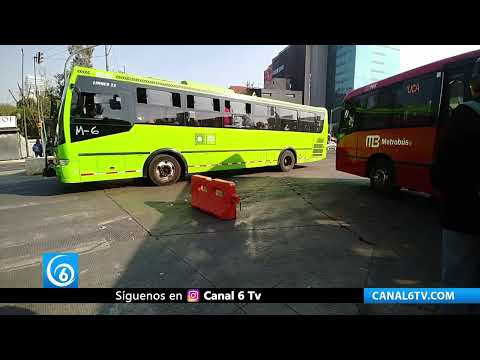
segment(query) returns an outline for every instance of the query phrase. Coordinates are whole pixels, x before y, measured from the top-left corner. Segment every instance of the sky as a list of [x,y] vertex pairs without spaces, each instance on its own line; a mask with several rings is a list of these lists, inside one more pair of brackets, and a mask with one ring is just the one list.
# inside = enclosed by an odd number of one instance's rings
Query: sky
[[[149,45],[114,45],[111,49],[108,58],[110,70],[118,70],[123,71],[124,65],[127,71],[135,74],[156,77],[176,81],[187,80],[225,87],[233,85],[245,85],[247,81],[253,82],[256,86],[263,86],[263,72],[273,59],[287,45]],[[16,96],[17,82],[21,83],[21,66],[22,62],[21,49],[24,48],[24,75],[33,75],[33,57],[37,51],[42,51],[44,55],[44,63],[38,66],[37,70],[45,72],[48,78],[62,71],[68,54],[66,46],[58,45],[0,45],[0,103],[12,103],[13,99],[9,93],[10,88]],[[480,49],[480,45],[400,45],[400,72],[408,70],[438,60],[473,50]],[[100,69],[105,69],[104,46],[99,46],[94,51],[93,66]]]

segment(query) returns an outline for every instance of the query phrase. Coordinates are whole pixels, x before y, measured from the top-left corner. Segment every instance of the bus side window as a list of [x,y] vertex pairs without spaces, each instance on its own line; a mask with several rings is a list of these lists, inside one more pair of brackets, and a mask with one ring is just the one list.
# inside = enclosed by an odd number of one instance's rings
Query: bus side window
[[163,125],[170,125],[181,126],[185,125],[184,112],[180,109],[181,103],[180,94],[167,91],[142,88],[137,88],[136,123]]
[[436,83],[439,80],[435,73],[415,78],[409,79],[403,82],[402,86],[393,87],[394,93],[394,120],[393,127],[407,127],[432,126],[436,116],[438,101],[435,95]]
[[251,116],[248,110],[248,106],[249,104],[237,102],[231,102],[233,117],[234,115],[234,123],[238,124],[238,127],[245,128],[253,128],[255,127],[254,123],[251,118]]
[[393,108],[393,99],[391,89],[387,87],[379,89],[371,93],[367,94],[366,102],[366,106],[361,115],[361,120],[359,125],[362,130],[379,129],[387,128],[391,127],[391,115]]
[[319,124],[319,119],[320,114],[316,114],[308,112],[300,111],[299,110],[298,123],[298,131],[303,132],[321,132],[317,130],[320,128]]
[[449,82],[448,89],[448,103],[450,115],[451,115],[451,111],[453,111],[456,107],[464,102],[465,94],[465,86],[464,81],[457,79],[456,80],[452,80]]
[[219,100],[204,96],[199,96],[187,95],[187,107],[191,108],[192,106],[195,110],[195,117],[194,121],[189,121],[189,126],[210,127],[221,128],[223,123],[223,117],[217,114],[219,107]]
[[263,105],[255,104],[254,107],[253,121],[255,124],[255,128],[258,129],[265,130],[269,130],[269,123],[268,121],[270,116],[269,115],[269,109],[267,106]]
[[277,130],[288,131],[297,131],[298,129],[298,119],[297,121],[298,116],[297,111],[289,109],[283,108],[278,107],[277,109],[276,107],[277,118],[278,116],[277,125]]

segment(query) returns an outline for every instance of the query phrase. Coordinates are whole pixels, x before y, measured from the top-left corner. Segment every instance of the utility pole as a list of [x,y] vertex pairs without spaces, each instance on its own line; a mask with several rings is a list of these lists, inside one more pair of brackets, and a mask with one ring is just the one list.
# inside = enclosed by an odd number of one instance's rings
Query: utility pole
[[38,90],[36,74],[36,65],[37,61],[39,64],[43,61],[42,57],[43,53],[39,52],[38,51],[37,56],[34,56],[34,74],[35,90],[37,106],[38,116],[39,122],[38,127],[40,131],[40,135],[42,140],[42,145],[44,152],[46,149],[46,145],[43,131],[43,118],[41,110],[41,102],[38,95]]
[[124,73],[126,73],[126,67],[124,64],[123,67]]
[[24,89],[24,53],[23,48],[21,49],[22,55],[22,86],[21,90],[22,94],[22,101],[23,115],[24,133],[26,150],[26,154],[27,158],[30,156],[29,152],[29,148],[27,132],[27,125],[25,104]]
[[106,71],[109,71],[108,62],[108,56],[107,49],[107,45],[104,45],[105,55],[105,61],[106,67]]

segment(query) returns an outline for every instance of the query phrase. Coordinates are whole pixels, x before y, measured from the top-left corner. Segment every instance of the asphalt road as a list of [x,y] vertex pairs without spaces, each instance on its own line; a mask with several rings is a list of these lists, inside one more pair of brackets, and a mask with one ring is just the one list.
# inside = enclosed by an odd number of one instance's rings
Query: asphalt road
[[[17,164],[0,164],[0,287],[42,287],[41,254],[48,251],[74,251],[80,254],[80,287],[380,287],[433,287],[438,285],[440,274],[440,233],[433,201],[426,196],[404,191],[398,196],[391,197],[374,193],[369,189],[368,180],[335,171],[335,153],[330,153],[327,160],[298,167],[289,173],[283,173],[271,168],[211,173],[212,176],[235,181],[243,204],[236,221],[221,221],[191,208],[189,198],[189,180],[167,187],[149,186],[140,181],[126,181],[72,185],[59,184],[56,179],[25,175]],[[358,304],[14,304],[20,308],[43,314],[381,314],[427,314],[435,312],[434,307],[409,305],[373,306]]]

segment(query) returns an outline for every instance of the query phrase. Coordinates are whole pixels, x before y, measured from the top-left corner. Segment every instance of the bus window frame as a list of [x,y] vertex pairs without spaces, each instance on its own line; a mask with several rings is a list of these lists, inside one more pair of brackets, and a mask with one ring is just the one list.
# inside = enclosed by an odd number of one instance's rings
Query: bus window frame
[[463,102],[471,100],[471,92],[469,86],[469,81],[470,81],[474,63],[478,58],[475,57],[462,60],[462,61],[451,64],[449,64],[442,69],[442,77],[443,81],[441,102],[437,122],[437,126],[442,126],[443,122],[451,116],[449,104],[450,96],[449,85],[450,87],[450,82],[459,76],[463,77],[465,99],[464,97]]
[[[439,120],[439,115],[443,101],[442,97],[445,92],[443,81],[443,79],[438,80],[437,73],[439,72],[432,72],[397,82],[386,87],[392,92],[392,96],[394,96],[393,90],[403,89],[406,82],[418,80],[420,81],[431,78],[435,80],[432,90],[432,92],[430,98],[432,102],[432,112],[433,120],[428,124],[405,126],[395,126],[395,122],[393,118],[393,112],[390,116],[389,125],[388,127],[364,127],[364,119],[358,119],[358,113],[356,104],[368,106],[368,97],[378,95],[383,88],[373,90],[349,99],[344,103],[345,109],[353,113],[354,123],[353,127],[346,127],[344,115],[340,121],[344,123],[340,125],[339,131],[348,134],[360,131],[369,131],[389,129],[415,128],[420,127],[436,127]],[[392,105],[393,110],[397,105],[395,96],[393,98]],[[404,114],[402,110],[402,118],[404,118]]]

